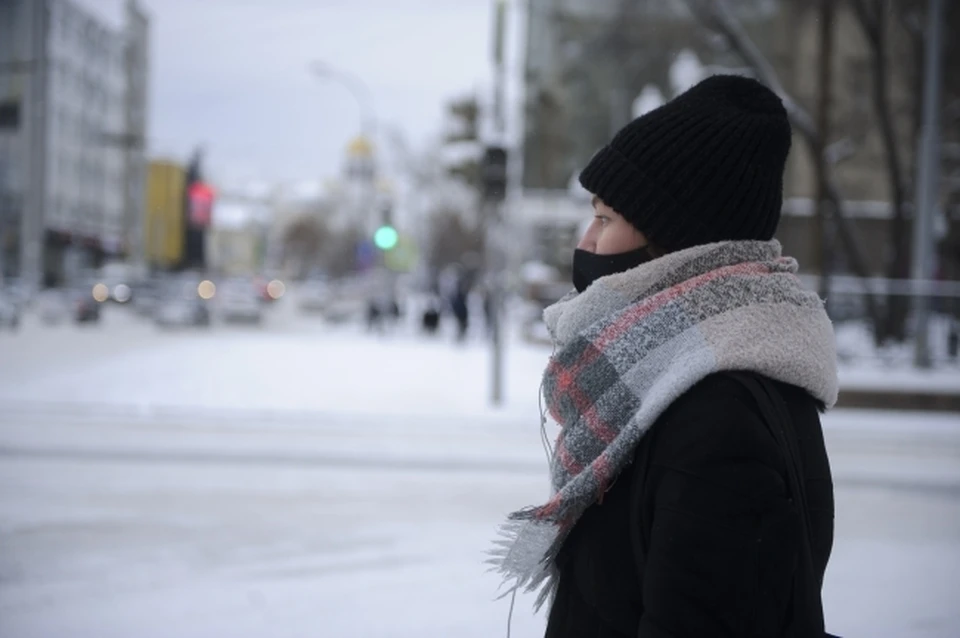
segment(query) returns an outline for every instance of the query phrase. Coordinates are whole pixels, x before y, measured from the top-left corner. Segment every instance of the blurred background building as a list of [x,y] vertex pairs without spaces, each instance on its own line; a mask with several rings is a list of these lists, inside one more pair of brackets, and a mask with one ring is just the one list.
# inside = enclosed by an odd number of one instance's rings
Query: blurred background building
[[253,277],[262,271],[265,263],[268,235],[269,212],[267,203],[260,198],[241,193],[222,193],[217,197],[212,214],[212,220],[207,239],[209,260],[208,267],[212,273],[228,277]]
[[5,0],[0,3],[0,161],[0,203],[3,207],[0,260],[4,272],[37,283],[62,284],[70,273],[97,266],[109,257],[139,256],[143,211],[144,145],[146,125],[149,20],[134,0],[127,3],[125,26],[107,25],[80,4],[69,0]]
[[149,265],[155,269],[166,270],[174,269],[183,262],[184,248],[186,171],[182,165],[170,160],[154,159],[149,162],[147,174],[144,231],[144,254]]

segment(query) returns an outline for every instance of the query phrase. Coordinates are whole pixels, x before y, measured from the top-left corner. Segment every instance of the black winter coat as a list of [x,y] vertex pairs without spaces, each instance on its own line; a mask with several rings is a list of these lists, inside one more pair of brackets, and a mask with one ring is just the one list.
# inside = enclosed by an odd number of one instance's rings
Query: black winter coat
[[798,626],[814,626],[822,637],[823,618],[793,618],[794,587],[820,598],[820,586],[832,547],[834,506],[832,480],[819,419],[818,402],[802,389],[775,382],[790,412],[800,449],[812,534],[812,570],[800,558],[804,527],[789,494],[785,455],[762,419],[760,409],[750,392],[731,376],[721,373],[707,377],[674,402],[640,441],[633,464],[624,470],[602,500],[582,514],[555,561],[560,573],[558,589],[549,615],[546,638],[662,638],[791,637]]

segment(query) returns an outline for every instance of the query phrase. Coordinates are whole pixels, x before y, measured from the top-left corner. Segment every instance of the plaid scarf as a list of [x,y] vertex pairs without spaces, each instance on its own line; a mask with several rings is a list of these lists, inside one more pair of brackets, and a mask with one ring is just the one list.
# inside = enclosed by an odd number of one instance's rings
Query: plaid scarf
[[552,595],[556,585],[554,560],[567,535],[582,514],[600,498],[630,461],[639,440],[669,405],[705,376],[725,370],[749,370],[805,389],[828,406],[835,404],[838,391],[833,328],[817,295],[804,289],[796,275],[797,261],[782,256],[779,242],[737,241],[699,246],[667,255],[626,272],[599,279],[581,294],[572,293],[544,311],[544,318],[556,347],[544,375],[543,394],[550,413],[561,428],[551,460],[553,495],[547,503],[511,513],[489,561],[503,576],[507,595],[518,590],[538,591],[537,609]]

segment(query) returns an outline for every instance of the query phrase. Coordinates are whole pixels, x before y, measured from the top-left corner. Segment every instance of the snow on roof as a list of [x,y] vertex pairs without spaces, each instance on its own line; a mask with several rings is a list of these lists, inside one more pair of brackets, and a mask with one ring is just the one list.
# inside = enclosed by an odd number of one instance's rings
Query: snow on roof
[[483,151],[482,145],[478,142],[460,142],[446,145],[439,151],[441,162],[446,166],[459,164],[466,161],[477,160],[482,157]]
[[212,223],[215,228],[234,229],[240,229],[252,224],[261,222],[265,220],[268,212],[265,206],[258,203],[234,199],[219,199],[214,202],[212,217]]
[[257,180],[248,182],[240,186],[237,190],[238,194],[253,199],[264,199],[270,196],[273,190],[272,185],[264,181]]
[[314,200],[322,198],[326,190],[324,183],[319,180],[302,180],[291,185],[287,192],[289,198],[297,201]]

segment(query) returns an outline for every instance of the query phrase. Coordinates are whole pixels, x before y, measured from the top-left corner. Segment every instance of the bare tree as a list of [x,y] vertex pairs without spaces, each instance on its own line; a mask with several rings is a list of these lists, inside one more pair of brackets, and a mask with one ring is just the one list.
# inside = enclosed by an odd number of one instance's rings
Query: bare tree
[[[849,0],[870,48],[873,86],[872,101],[884,148],[893,214],[889,232],[889,245],[892,252],[886,274],[889,279],[904,279],[910,276],[910,238],[909,225],[906,217],[907,191],[901,149],[896,133],[889,95],[888,40],[889,28],[890,0]],[[891,293],[887,297],[887,311],[883,322],[877,328],[879,341],[893,340],[902,342],[906,337],[906,323],[909,310],[908,297]]]
[[430,217],[430,230],[427,254],[429,264],[433,269],[438,270],[446,266],[463,262],[466,255],[473,254],[478,255],[483,253],[483,245],[484,234],[482,228],[473,228],[465,224],[461,212],[451,208],[443,207],[434,211]]
[[367,237],[362,228],[358,226],[350,226],[342,230],[328,235],[327,241],[322,244],[318,258],[318,262],[328,275],[335,278],[345,276],[355,272],[357,267],[357,247]]
[[303,277],[319,265],[319,258],[322,248],[329,240],[329,230],[318,220],[309,216],[304,216],[297,219],[287,227],[282,239],[284,260],[285,264],[295,272],[297,277]]
[[807,145],[817,168],[817,174],[822,176],[823,194],[833,210],[832,219],[847,260],[855,274],[863,280],[864,296],[867,313],[874,326],[880,326],[882,317],[877,300],[868,282],[869,273],[863,251],[855,231],[845,213],[845,206],[826,154],[827,144],[810,115],[784,88],[773,66],[755,44],[728,7],[726,0],[685,0],[691,13],[706,27],[720,36],[729,48],[737,54],[754,72],[759,79],[779,95],[783,102],[792,125]]

